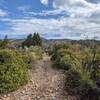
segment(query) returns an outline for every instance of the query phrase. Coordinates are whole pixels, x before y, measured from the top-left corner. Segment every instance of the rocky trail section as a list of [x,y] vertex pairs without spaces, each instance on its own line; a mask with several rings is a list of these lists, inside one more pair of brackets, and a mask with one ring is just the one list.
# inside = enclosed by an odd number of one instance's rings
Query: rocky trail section
[[33,66],[31,70],[29,71],[31,78],[27,85],[26,85],[23,87],[22,87],[16,91],[8,94],[2,95],[0,95],[0,100],[78,100],[70,96],[67,96],[67,94],[64,89],[64,81],[65,76],[63,71],[61,70],[56,70],[51,67],[52,65],[51,60],[50,62],[50,57],[46,55],[44,55],[43,59],[37,62]]

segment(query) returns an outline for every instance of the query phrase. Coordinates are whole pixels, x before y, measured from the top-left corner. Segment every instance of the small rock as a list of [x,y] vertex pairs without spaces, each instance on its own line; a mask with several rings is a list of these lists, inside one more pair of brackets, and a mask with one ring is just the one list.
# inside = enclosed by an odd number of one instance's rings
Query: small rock
[[58,88],[56,88],[56,91],[60,89]]
[[56,98],[55,94],[52,94],[51,96],[51,100],[56,100]]
[[37,96],[37,99],[40,99],[40,96]]
[[12,95],[8,94],[8,98],[9,97]]
[[5,98],[8,96],[6,95],[2,96]]
[[56,98],[57,97],[53,96],[52,95],[51,100],[56,100]]
[[26,92],[24,91],[20,92],[23,94]]
[[38,87],[38,84],[35,84],[35,87]]
[[53,92],[50,88],[50,90],[47,91],[51,93]]

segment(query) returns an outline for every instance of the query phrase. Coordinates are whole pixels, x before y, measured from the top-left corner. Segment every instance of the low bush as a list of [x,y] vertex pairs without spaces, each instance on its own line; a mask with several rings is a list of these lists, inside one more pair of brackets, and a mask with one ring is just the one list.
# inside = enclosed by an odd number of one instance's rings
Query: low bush
[[30,46],[32,47],[27,48],[29,47],[24,47],[24,49],[19,51],[21,52],[23,61],[26,63],[28,69],[31,69],[34,63],[38,60],[42,59],[43,52],[40,46]]
[[34,56],[38,56],[36,58],[38,59],[36,60],[42,59],[43,52],[41,47],[39,46],[32,46],[29,48],[29,52],[35,53],[32,55]]
[[22,55],[18,52],[6,49],[7,50],[0,50],[0,93],[7,92],[15,90],[20,86],[27,82],[28,79],[27,68],[26,64],[22,58]]
[[81,63],[80,63],[78,61],[72,62],[73,63],[71,67],[67,72],[66,70],[66,89],[73,93],[78,94],[80,96],[81,100],[85,100],[83,99],[87,100],[88,97],[88,100],[98,100],[99,93],[100,92],[95,90],[99,89],[98,90],[100,89],[98,85],[96,84],[96,80],[93,79],[91,75],[92,75],[92,71],[90,71],[82,67]]
[[21,56],[24,62],[25,63],[27,68],[30,69],[32,65],[31,66],[32,60],[31,59],[31,55],[28,54],[24,52],[20,55],[23,55]]
[[65,85],[67,90],[68,90],[74,94],[78,94],[80,96],[81,100],[99,100],[100,92],[100,54],[99,47],[94,53],[93,49],[89,48],[90,47],[82,48],[81,46],[77,45],[70,45],[70,46],[63,44],[56,44],[52,49],[50,52],[51,58],[52,61],[53,59],[54,67],[56,66],[56,68],[64,69],[66,72],[66,80]]
[[31,46],[30,48],[26,48],[25,52],[30,58],[30,60],[34,62],[34,61],[42,59],[43,52],[41,48],[42,47],[36,46]]

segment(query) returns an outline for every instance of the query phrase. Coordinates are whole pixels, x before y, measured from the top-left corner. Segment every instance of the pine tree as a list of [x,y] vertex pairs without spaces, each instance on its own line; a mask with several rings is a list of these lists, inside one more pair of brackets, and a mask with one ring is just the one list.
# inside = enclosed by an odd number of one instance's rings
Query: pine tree
[[39,33],[34,33],[34,35],[30,34],[27,36],[26,40],[22,43],[22,47],[27,46],[27,47],[34,46],[42,46],[42,41],[40,36]]
[[3,41],[1,42],[0,47],[4,49],[6,48],[9,41],[8,40],[8,36],[6,34],[5,37]]
[[33,44],[32,41],[33,41],[32,34],[29,34],[26,39],[22,44],[23,48],[25,46],[29,47]]
[[37,43],[37,35],[38,34],[34,33],[33,38],[33,44],[36,45]]
[[42,46],[42,41],[40,36],[38,32],[37,34],[37,45]]
[[34,45],[41,46],[42,46],[42,41],[40,37],[39,33],[34,33],[33,40]]

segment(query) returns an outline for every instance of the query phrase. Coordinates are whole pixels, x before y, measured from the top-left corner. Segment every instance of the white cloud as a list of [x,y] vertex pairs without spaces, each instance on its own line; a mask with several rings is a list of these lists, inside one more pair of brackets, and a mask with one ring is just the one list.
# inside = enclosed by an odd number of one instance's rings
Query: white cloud
[[[22,6],[17,9],[24,11],[24,13],[33,15],[38,16],[38,15],[42,16],[53,15],[62,14],[62,13],[66,15],[70,15],[70,17],[91,17],[93,14],[93,16],[97,15],[95,16],[99,15],[100,18],[100,3],[96,3],[96,4],[88,2],[85,0],[54,0],[53,3],[53,7],[56,9],[54,9],[50,11],[50,9],[48,12],[48,10],[40,12],[41,13],[33,12],[32,11],[30,12],[28,11],[27,13],[27,9],[28,9],[30,8],[26,6]],[[42,4],[47,5],[48,5],[48,0],[40,0]]]
[[2,17],[7,16],[7,12],[6,12],[1,9],[0,10],[0,16]]
[[[55,15],[64,13],[66,15],[70,15],[70,17],[89,17],[93,16],[97,15],[95,16],[99,15],[100,18],[100,3],[96,3],[96,4],[89,2],[85,0],[54,0],[53,3],[54,10],[49,11],[47,10],[48,11],[43,11],[40,13],[29,12],[30,14],[37,15],[45,16],[46,15]],[[42,3],[46,5],[48,5],[48,0],[41,0],[41,4]]]
[[48,10],[44,10],[41,12],[28,12],[26,11],[23,13],[35,16],[44,16],[53,15],[66,14],[66,12],[61,10],[62,9],[53,9],[55,10],[50,10],[46,11]]
[[[8,19],[2,19],[4,20],[1,20],[5,22],[10,24],[7,24],[11,26],[9,33],[10,34],[27,34],[31,33],[38,32],[41,34],[45,33],[50,34],[51,34],[51,37],[47,37],[47,38],[51,38],[54,33],[56,34],[56,33],[60,34],[60,38],[75,38],[79,39],[80,38],[84,38],[83,36],[84,32],[89,38],[91,38],[95,35],[96,36],[100,39],[100,25],[97,24],[89,21],[88,19],[86,20],[87,19],[75,18],[63,17],[59,19],[39,19],[35,18],[25,19],[14,19],[16,20]],[[9,31],[5,32],[7,31],[4,32],[6,33]]]
[[30,9],[31,7],[29,5],[25,5],[23,6],[19,6],[17,9],[21,11],[26,11]]
[[70,15],[70,16],[77,17],[89,17],[93,15],[91,14],[99,13],[100,15],[100,3],[96,3],[96,4],[88,2],[85,0],[54,0],[53,5],[54,8],[59,9],[65,10],[67,14],[69,11]]
[[45,5],[48,5],[48,0],[40,0],[41,3]]
[[[35,15],[36,16],[40,15],[41,16],[53,15],[64,14],[64,16],[57,19],[54,19],[53,17],[49,19],[39,19],[34,17],[30,17],[25,19],[26,18],[20,19],[0,19],[1,20],[5,23],[10,26],[9,32],[8,30],[2,31],[2,33],[9,34],[27,34],[31,33],[38,32],[42,35],[44,33],[51,34],[46,38],[53,38],[51,37],[55,35],[53,34],[59,34],[60,38],[68,38],[77,39],[84,38],[84,34],[90,38],[93,38],[94,36],[94,35],[98,37],[99,40],[100,38],[100,3],[94,3],[88,2],[85,0],[54,0],[53,5],[54,9],[52,10],[47,11],[43,11],[39,13],[32,12],[26,11],[26,8],[25,7],[21,7],[18,9],[24,11],[24,13],[29,14]],[[48,5],[48,0],[41,0],[41,3]],[[67,16],[68,15],[70,16]]]

